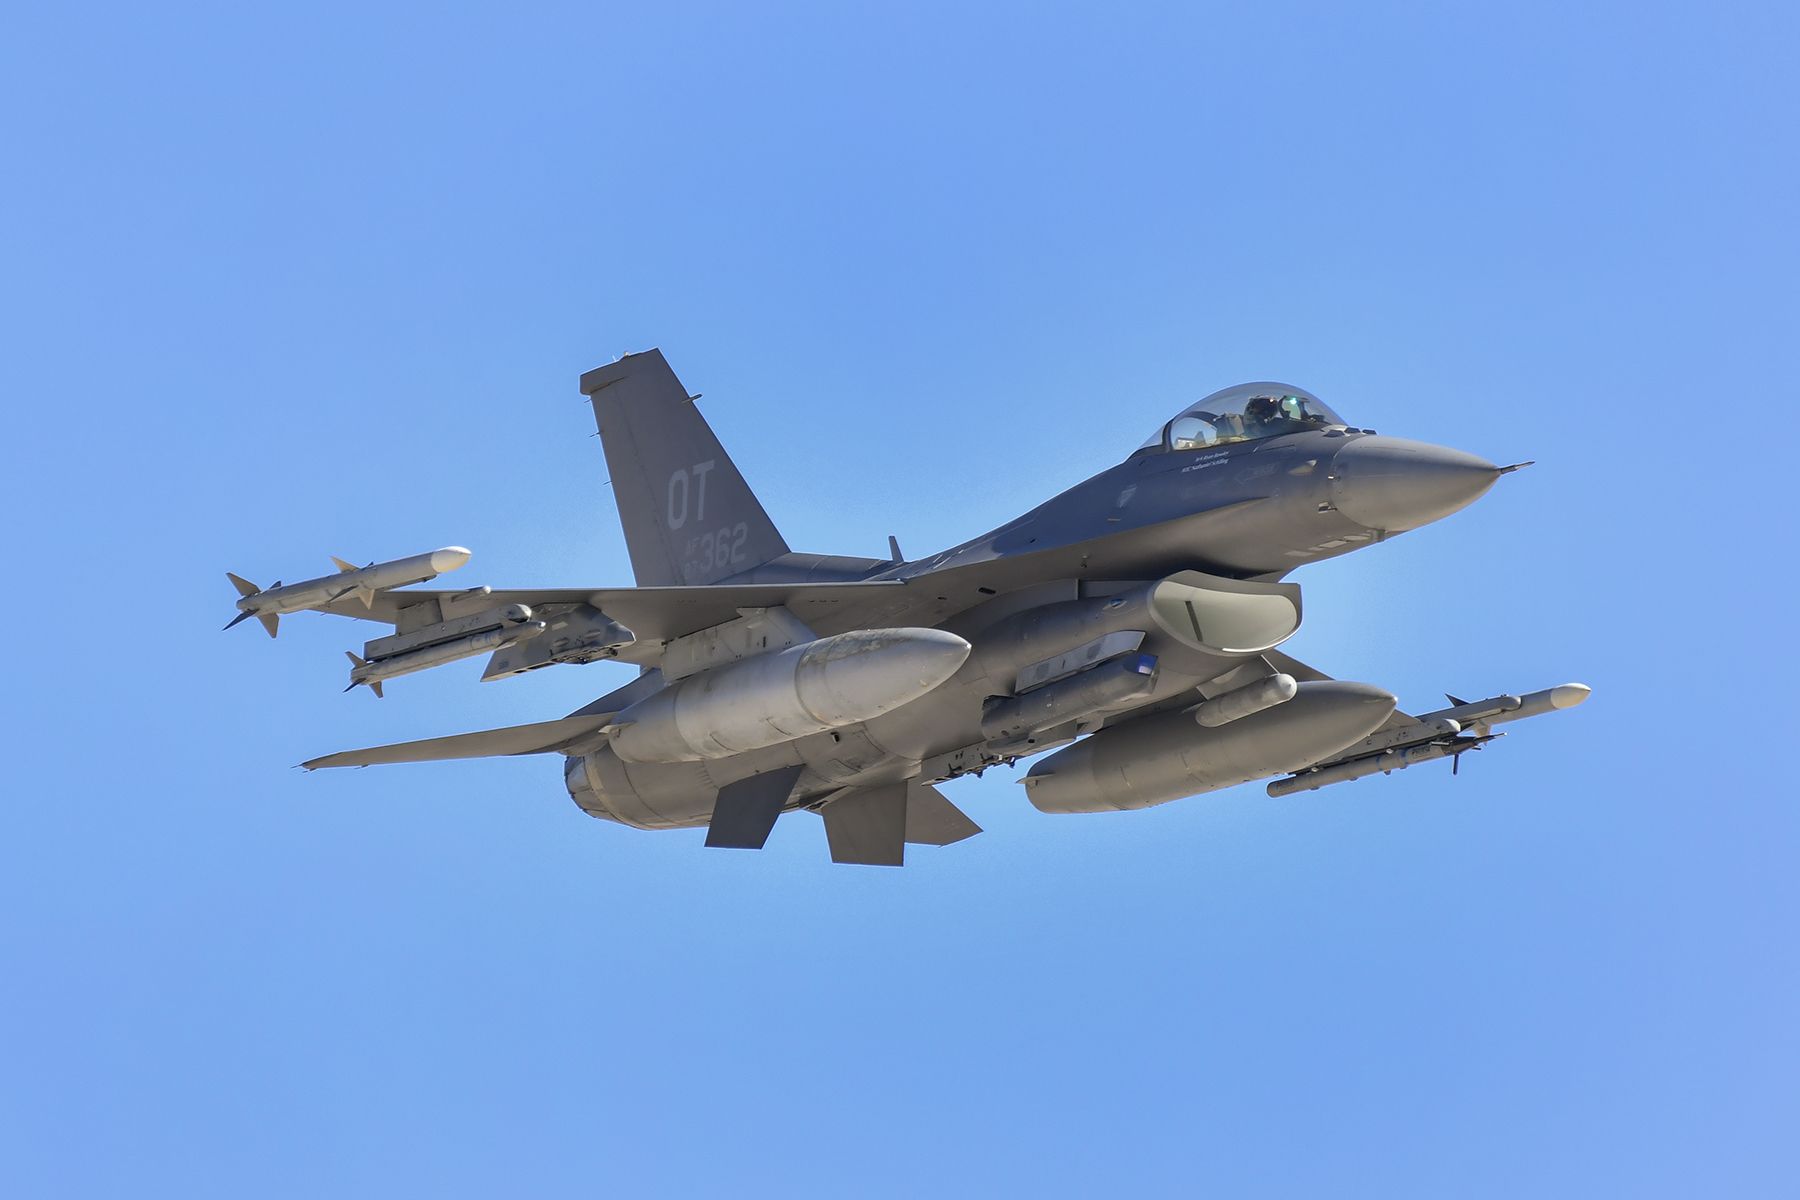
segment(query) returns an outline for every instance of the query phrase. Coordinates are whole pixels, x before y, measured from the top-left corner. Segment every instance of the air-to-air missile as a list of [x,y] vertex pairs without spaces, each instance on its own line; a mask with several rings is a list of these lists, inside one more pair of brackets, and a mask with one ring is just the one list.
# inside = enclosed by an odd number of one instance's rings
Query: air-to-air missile
[[669,763],[719,759],[873,719],[935,689],[956,673],[970,655],[970,642],[939,628],[899,628],[847,631],[693,674],[621,710],[608,730],[613,751],[626,762]]
[[1458,756],[1493,740],[1492,726],[1574,707],[1585,701],[1592,690],[1584,684],[1570,683],[1521,696],[1505,695],[1475,702],[1457,701],[1451,707],[1420,716],[1414,724],[1376,734],[1343,750],[1326,765],[1269,783],[1265,791],[1271,798],[1279,798],[1379,773],[1386,774],[1418,764]]
[[532,608],[521,604],[511,604],[429,626],[404,634],[365,643],[365,657],[345,651],[352,664],[350,690],[359,685],[368,685],[377,697],[382,696],[382,681],[535,639],[547,629],[547,622],[533,618]]
[[277,582],[266,590],[235,574],[226,572],[241,597],[236,606],[240,613],[224,627],[228,629],[250,617],[257,617],[272,638],[277,635],[279,615],[317,608],[354,593],[368,606],[376,592],[429,580],[467,564],[472,553],[462,547],[445,547],[423,554],[358,568],[344,560],[333,557],[340,573],[287,585]]

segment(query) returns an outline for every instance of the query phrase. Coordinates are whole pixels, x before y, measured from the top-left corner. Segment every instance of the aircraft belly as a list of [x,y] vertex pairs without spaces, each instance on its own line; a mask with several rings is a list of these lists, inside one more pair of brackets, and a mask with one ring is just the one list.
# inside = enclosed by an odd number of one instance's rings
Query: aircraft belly
[[651,768],[621,762],[607,745],[592,752],[569,760],[565,765],[567,787],[578,805],[593,816],[646,830],[690,827],[707,823],[719,786],[710,776],[705,763],[657,764]]

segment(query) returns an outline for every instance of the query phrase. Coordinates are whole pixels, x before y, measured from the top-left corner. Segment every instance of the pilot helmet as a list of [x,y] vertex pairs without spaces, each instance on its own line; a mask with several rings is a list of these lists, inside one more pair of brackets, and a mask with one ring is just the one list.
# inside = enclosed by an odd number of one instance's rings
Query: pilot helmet
[[1283,402],[1272,396],[1258,396],[1250,399],[1245,405],[1244,414],[1246,421],[1255,424],[1268,424],[1279,420],[1283,415]]

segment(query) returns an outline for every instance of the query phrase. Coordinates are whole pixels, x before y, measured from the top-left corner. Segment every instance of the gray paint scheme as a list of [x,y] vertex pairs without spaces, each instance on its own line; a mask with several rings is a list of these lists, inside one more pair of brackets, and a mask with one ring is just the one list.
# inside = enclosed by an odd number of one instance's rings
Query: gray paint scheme
[[[922,560],[875,559],[792,553],[661,354],[652,349],[585,374],[581,389],[592,399],[638,587],[389,591],[334,599],[317,610],[386,623],[405,633],[487,606],[527,605],[541,618],[597,610],[626,631],[603,654],[641,667],[640,677],[559,721],[337,754],[305,763],[308,768],[507,754],[563,752],[570,795],[590,814],[640,828],[714,827],[709,845],[761,846],[771,803],[823,812],[834,860],[899,864],[904,840],[943,845],[979,830],[930,784],[1075,742],[1089,784],[1057,783],[1056,812],[1134,807],[1322,763],[1384,731],[1412,729],[1451,756],[1471,746],[1443,722],[1420,724],[1377,689],[1358,684],[1356,713],[1307,718],[1333,695],[1323,674],[1266,645],[1211,644],[1200,619],[1216,630],[1283,597],[1292,617],[1271,636],[1285,638],[1299,618],[1299,589],[1279,581],[1297,567],[1371,545],[1471,504],[1508,470],[1468,454],[1349,428],[1308,394],[1271,382],[1228,390],[1249,399],[1241,414],[1205,411],[1208,434],[1248,423],[1265,399],[1304,414],[1261,425],[1262,436],[1203,445],[1185,442],[1194,408],[1129,457],[994,530]],[[773,612],[768,624],[827,636],[862,629],[937,628],[971,646],[966,663],[933,691],[874,718],[706,762],[626,762],[612,752],[613,717],[665,686],[658,667],[667,642],[746,620],[746,612]],[[1037,683],[1048,657],[1069,654],[1115,628],[1143,635],[1117,643],[1155,661],[1142,690],[1068,685],[1034,710],[1055,713],[1059,725],[992,739],[982,732],[983,712]],[[1183,711],[1281,673],[1300,681],[1302,696],[1208,731]],[[1229,763],[1207,764],[1206,745],[1231,746]],[[1073,752],[1066,750],[1033,770],[1045,779]]]
[[736,781],[721,788],[715,802],[705,844],[710,847],[762,849],[777,819],[787,804],[802,772],[800,766],[789,766]]
[[641,586],[706,585],[787,554],[789,548],[735,466],[660,353],[654,349],[582,375],[581,389],[592,401],[636,579]]

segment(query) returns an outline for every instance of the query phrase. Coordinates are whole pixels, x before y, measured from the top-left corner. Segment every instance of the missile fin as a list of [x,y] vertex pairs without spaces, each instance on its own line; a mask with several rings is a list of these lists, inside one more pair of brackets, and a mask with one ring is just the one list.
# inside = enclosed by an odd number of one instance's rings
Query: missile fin
[[243,611],[236,616],[222,628],[226,631],[255,614],[250,611]]
[[351,572],[359,569],[339,556],[332,555],[331,560],[338,568],[341,574]]
[[366,607],[373,611],[373,601],[376,594],[375,589],[367,587],[359,587],[354,589],[358,597],[364,605]]
[[257,618],[272,639],[278,636],[279,615],[272,613],[258,613]]
[[[355,669],[368,665],[366,661],[352,652],[345,651],[346,657],[353,663],[352,681],[345,691],[353,690],[359,683],[354,677]],[[381,681],[371,681],[367,685],[377,698],[382,698],[383,694]]]
[[226,572],[227,577],[234,585],[242,597],[248,597],[257,594],[261,589],[253,583],[231,572]]

